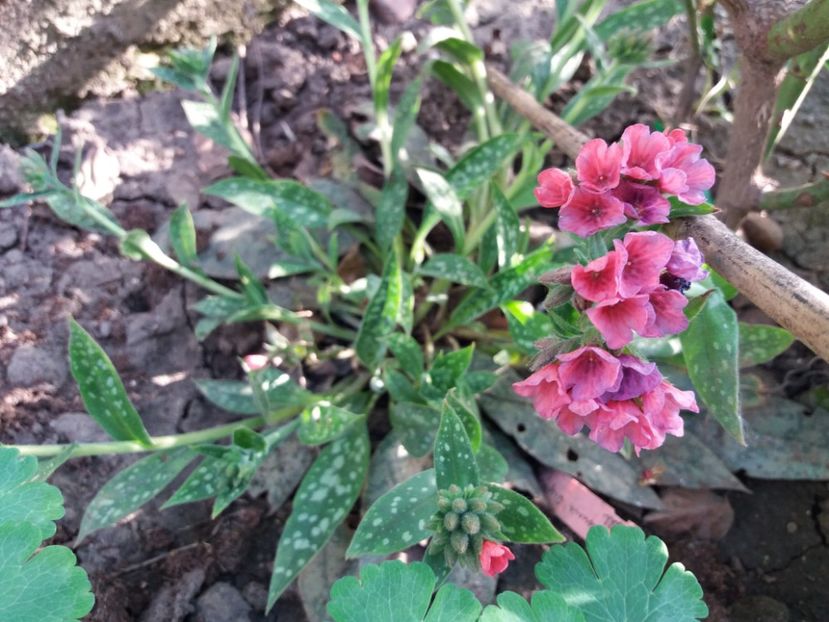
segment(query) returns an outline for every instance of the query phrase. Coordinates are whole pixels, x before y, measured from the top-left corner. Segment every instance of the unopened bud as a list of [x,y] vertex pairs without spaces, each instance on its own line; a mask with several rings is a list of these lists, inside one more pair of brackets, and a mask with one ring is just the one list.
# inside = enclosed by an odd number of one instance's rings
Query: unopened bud
[[447,531],[453,531],[458,527],[459,519],[459,515],[453,512],[448,512],[444,517],[443,525]]
[[543,303],[544,308],[551,309],[562,305],[568,302],[573,296],[574,291],[572,287],[568,285],[551,285],[547,295]]
[[467,510],[467,505],[466,501],[462,498],[455,498],[452,502],[452,510],[460,514]]
[[463,555],[467,551],[469,544],[469,538],[467,534],[457,531],[450,534],[450,540],[451,548],[459,555]]
[[467,513],[463,515],[461,522],[463,530],[468,534],[473,535],[477,534],[480,530],[481,525],[480,520],[477,514]]
[[571,276],[572,266],[566,266],[546,272],[539,277],[539,282],[546,285],[560,285],[565,284],[569,285],[571,281]]

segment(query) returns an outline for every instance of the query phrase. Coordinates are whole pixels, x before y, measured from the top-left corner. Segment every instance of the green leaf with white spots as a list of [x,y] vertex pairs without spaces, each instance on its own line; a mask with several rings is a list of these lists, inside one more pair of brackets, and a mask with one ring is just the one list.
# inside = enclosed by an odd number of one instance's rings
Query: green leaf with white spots
[[549,316],[545,313],[536,311],[531,303],[526,301],[512,300],[501,307],[507,319],[508,329],[515,343],[524,354],[533,355],[537,353],[539,349],[534,345],[537,341],[554,334],[553,323]]
[[419,381],[424,371],[424,362],[422,349],[420,345],[414,338],[409,335],[398,333],[393,333],[389,339],[389,347],[403,370],[412,380]]
[[443,395],[452,388],[456,386],[459,380],[468,369],[471,363],[474,352],[474,344],[464,348],[454,351],[448,353],[444,352],[439,353],[429,371],[429,375],[431,379],[431,384]]
[[401,52],[401,38],[397,37],[382,53],[377,60],[373,94],[375,110],[381,113],[387,112],[389,97],[389,91],[391,84],[394,65],[397,61]]
[[490,289],[478,289],[471,292],[461,301],[451,314],[444,331],[467,324],[489,311],[515,298],[535,282],[540,274],[553,267],[550,249],[545,246],[533,252],[517,265],[509,269],[500,271],[490,279]]
[[418,77],[408,84],[395,109],[394,114],[392,140],[392,156],[397,162],[401,155],[401,150],[406,144],[407,137],[415,123],[420,107],[421,99],[422,77]]
[[351,426],[365,417],[327,402],[321,402],[303,411],[300,417],[300,424],[298,432],[298,438],[305,445],[320,445],[336,439],[348,430]]
[[394,369],[386,369],[384,375],[384,384],[387,391],[393,400],[397,402],[404,402],[425,403],[425,398],[415,388],[411,381],[402,373]]
[[254,402],[258,413],[268,416],[280,414],[290,414],[298,407],[307,405],[315,400],[313,394],[299,386],[288,374],[278,368],[268,367],[263,369],[252,371],[248,374],[248,382],[251,388]]
[[739,395],[739,331],[736,313],[727,303],[718,290],[711,295],[707,303],[680,336],[684,359],[695,390],[701,397],[707,408],[708,413],[713,417],[741,444],[745,444],[743,421],[740,410]]
[[366,309],[354,346],[358,356],[365,366],[372,370],[376,368],[385,354],[388,343],[388,337],[394,332],[400,308],[403,302],[403,284],[401,271],[395,253],[389,253],[379,287],[371,299]]
[[419,178],[424,192],[428,198],[431,205],[448,227],[454,239],[456,248],[463,248],[465,233],[462,202],[446,178],[437,172],[426,169],[417,169],[417,174]]
[[408,200],[409,185],[404,170],[399,166],[394,168],[390,177],[386,182],[381,193],[380,201],[375,214],[375,236],[378,246],[384,250],[389,250],[395,238],[402,231],[405,220],[407,198]]
[[473,452],[478,452],[481,446],[482,440],[482,427],[476,402],[474,397],[462,394],[455,387],[447,392],[446,397],[446,406],[452,410],[462,423],[470,441]]
[[435,436],[440,420],[440,411],[428,405],[409,402],[396,402],[391,405],[390,420],[393,428],[405,448],[412,456],[419,457],[425,456],[432,450]]
[[379,498],[369,509],[361,521],[347,552],[347,558],[353,558],[368,554],[383,555],[401,551],[428,537],[431,533],[427,526],[429,520],[437,510],[437,492],[434,469],[428,469],[417,474],[399,484]]
[[446,174],[446,178],[457,196],[462,200],[467,198],[483,184],[489,180],[514,154],[520,143],[520,138],[515,134],[501,134],[467,151],[464,155]]
[[152,443],[139,415],[130,401],[123,384],[114,366],[104,351],[78,323],[71,319],[70,324],[69,357],[71,373],[75,379],[84,404],[91,417],[114,439],[124,441],[135,441],[148,446]]
[[616,11],[597,24],[593,29],[598,38],[605,42],[621,33],[629,35],[642,34],[665,24],[672,18],[683,10],[682,5],[674,0],[641,0],[620,10]]
[[499,268],[507,268],[511,266],[513,258],[519,252],[520,244],[520,220],[515,209],[497,185],[493,184],[491,191],[496,212],[495,233],[498,256],[497,260]]
[[565,539],[553,526],[549,520],[534,503],[519,493],[490,483],[487,487],[492,494],[492,499],[502,504],[505,508],[497,514],[497,518],[501,525],[501,530],[507,541],[528,544],[542,544],[560,542]]
[[244,160],[255,161],[249,147],[229,119],[223,119],[217,106],[210,102],[182,101],[181,105],[189,123],[195,130]]
[[455,484],[462,488],[469,484],[477,485],[479,481],[479,475],[478,468],[467,433],[461,421],[448,405],[444,405],[439,429],[435,441],[434,456],[437,484],[440,490],[448,489],[450,485]]
[[86,508],[81,523],[77,540],[78,544],[89,534],[99,529],[113,525],[139,508],[162,491],[196,456],[191,449],[183,447],[176,449],[155,453],[136,462],[121,471],[108,481],[98,492]]
[[425,562],[406,564],[397,560],[363,566],[359,579],[352,577],[342,577],[332,587],[328,611],[334,622],[433,622],[476,622],[482,607],[472,593],[450,584],[444,585],[437,593],[432,602],[432,594],[436,584],[435,574]]
[[366,426],[354,426],[346,435],[328,445],[319,455],[303,479],[293,501],[292,512],[284,526],[278,545],[269,589],[267,610],[271,609],[276,601],[308,562],[327,542],[338,525],[345,519],[358,497],[366,476],[369,461],[370,447]]
[[441,279],[446,279],[450,281],[475,287],[488,288],[488,279],[481,269],[470,260],[463,256],[449,253],[435,254],[423,265],[418,270],[419,274]]
[[47,546],[39,550],[42,544],[42,531],[28,522],[0,522],[0,620],[11,622],[74,622],[83,618],[92,610],[95,601],[89,580],[84,570],[77,565],[76,557],[69,548],[62,546]]
[[221,180],[202,190],[204,194],[221,198],[255,215],[270,217],[278,214],[297,224],[310,228],[322,228],[327,226],[328,217],[334,208],[325,196],[293,180],[262,180],[240,177],[233,177],[228,179]]
[[264,305],[268,303],[268,299],[267,292],[263,284],[259,280],[250,267],[237,255],[234,260],[235,266],[243,292],[247,301],[251,306]]
[[241,381],[198,379],[194,381],[197,388],[207,400],[226,411],[239,414],[253,415],[259,412],[253,396],[253,390],[249,384]]
[[37,479],[38,471],[38,463],[36,458],[29,456],[20,456],[18,450],[13,448],[0,447],[0,523],[28,524],[39,531],[41,541],[55,535],[56,528],[54,522],[64,515],[62,495],[57,488]]
[[509,471],[509,465],[507,461],[498,450],[488,444],[483,444],[478,451],[476,455],[476,459],[479,468],[480,478],[482,482],[495,482],[499,483],[504,481]]
[[180,262],[187,266],[191,265],[197,261],[196,232],[192,216],[186,204],[182,204],[171,214],[170,223],[170,242],[177,257]]
[[751,324],[739,322],[739,364],[741,368],[750,367],[770,361],[789,348],[795,338],[785,329],[775,326],[760,324]]
[[641,528],[617,525],[609,531],[603,526],[594,526],[588,533],[585,543],[586,551],[574,543],[549,548],[536,568],[536,575],[542,584],[562,597],[568,605],[581,611],[586,622],[694,622],[707,616],[709,611],[702,599],[703,593],[697,579],[678,562],[665,569],[668,559],[668,552],[664,543],[656,537],[646,537]]

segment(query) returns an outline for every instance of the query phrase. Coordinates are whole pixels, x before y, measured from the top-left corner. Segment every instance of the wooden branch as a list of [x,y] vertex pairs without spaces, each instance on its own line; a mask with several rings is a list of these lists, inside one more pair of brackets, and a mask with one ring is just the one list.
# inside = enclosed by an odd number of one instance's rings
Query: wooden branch
[[783,61],[808,51],[829,40],[829,0],[811,0],[807,5],[784,18],[771,27],[768,36],[768,43],[767,52],[770,58]]
[[[829,361],[829,295],[788,270],[741,240],[713,216],[702,216],[678,220],[671,232],[675,237],[693,237],[704,254],[707,262],[766,314],[788,330],[825,360]],[[574,159],[588,137],[536,102],[532,96],[513,84],[495,68],[487,67],[488,81],[495,95],[508,102],[513,108],[554,141],[561,150]]]

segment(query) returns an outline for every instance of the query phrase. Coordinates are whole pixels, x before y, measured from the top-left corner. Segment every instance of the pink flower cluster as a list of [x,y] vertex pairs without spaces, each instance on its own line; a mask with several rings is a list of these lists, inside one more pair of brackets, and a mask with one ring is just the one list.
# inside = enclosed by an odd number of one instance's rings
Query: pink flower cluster
[[629,232],[622,241],[614,239],[614,249],[584,266],[576,265],[571,271],[571,283],[577,295],[593,304],[586,311],[588,318],[599,331],[610,349],[620,349],[632,340],[634,332],[644,337],[658,337],[681,332],[687,327],[688,321],[683,310],[689,301],[682,293],[692,281],[703,279],[707,274],[701,267],[702,256],[693,239],[674,241],[657,231]]
[[566,434],[575,435],[587,426],[592,440],[609,451],[617,452],[622,448],[625,438],[629,439],[638,455],[641,449],[654,449],[662,445],[667,434],[682,436],[684,432],[683,421],[678,412],[682,409],[699,412],[693,392],[679,390],[662,377],[655,364],[624,354],[617,357],[604,349],[589,346],[558,356],[556,361],[540,369],[523,381],[514,384],[513,389],[519,395],[532,399],[536,411],[544,419],[554,420]]
[[683,130],[676,129],[666,133],[651,130],[643,124],[635,124],[625,129],[620,142],[608,145],[602,138],[587,141],[576,159],[577,185],[568,172],[554,168],[539,173],[535,196],[542,207],[561,208],[558,227],[586,238],[599,231],[623,224],[630,218],[638,225],[648,225],[668,222],[670,204],[665,195],[675,196],[687,204],[696,205],[705,202],[704,192],[713,186],[716,172],[708,161],[700,157],[702,146],[689,142]]

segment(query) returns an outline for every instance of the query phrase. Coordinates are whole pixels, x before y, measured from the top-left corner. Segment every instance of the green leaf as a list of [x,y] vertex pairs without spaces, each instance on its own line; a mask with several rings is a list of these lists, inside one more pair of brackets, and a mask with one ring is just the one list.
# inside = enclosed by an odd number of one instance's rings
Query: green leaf
[[432,449],[436,432],[440,421],[440,412],[431,406],[409,402],[394,402],[390,410],[390,420],[393,428],[405,448],[412,456],[419,457],[427,455]]
[[375,111],[386,112],[388,108],[389,94],[394,66],[401,52],[401,38],[397,37],[392,43],[379,57],[377,61],[373,95]]
[[64,513],[62,495],[57,488],[37,479],[38,463],[36,458],[29,456],[20,456],[17,449],[0,447],[0,524],[9,523],[29,525],[39,533],[39,541],[52,537],[56,532],[55,521],[63,517]]
[[478,464],[481,482],[503,482],[509,471],[509,464],[497,449],[487,444],[482,444],[476,455],[476,460]]
[[367,306],[354,346],[358,356],[365,366],[373,370],[381,361],[386,351],[388,338],[394,331],[399,311],[402,304],[403,285],[401,272],[395,253],[389,253],[379,287]]
[[86,230],[104,232],[110,232],[94,218],[90,216],[88,212],[94,212],[101,218],[106,220],[116,226],[120,226],[109,211],[99,203],[70,190],[56,192],[50,196],[45,197],[46,202],[58,218],[70,224]]
[[401,150],[405,147],[408,136],[416,121],[420,109],[421,99],[421,90],[423,80],[420,76],[409,83],[395,108],[393,123],[393,130],[391,143],[392,149],[392,156],[397,162],[401,157]]
[[702,590],[694,576],[678,563],[674,563],[665,571],[668,555],[667,549],[662,541],[655,537],[646,537],[640,528],[617,525],[610,532],[604,526],[594,526],[588,533],[585,544],[587,552],[574,543],[553,547],[547,551],[536,568],[536,575],[541,583],[562,596],[567,604],[580,610],[584,615],[586,622],[693,622],[708,616],[708,608],[702,600]]
[[453,236],[456,248],[463,248],[465,232],[463,216],[463,208],[461,200],[455,192],[447,179],[439,173],[426,169],[417,169],[417,173],[422,185],[424,192],[430,201],[430,205],[434,208],[446,224]]
[[180,262],[186,266],[191,265],[197,261],[196,233],[192,216],[187,206],[182,204],[172,213],[170,221],[170,241],[176,255]]
[[477,110],[482,108],[482,103],[480,95],[474,82],[451,63],[440,60],[436,60],[431,63],[431,73],[446,85],[453,89],[461,101],[467,109],[474,114]]
[[159,493],[191,462],[195,455],[188,447],[155,453],[136,462],[121,471],[108,481],[98,492],[87,507],[84,513],[76,542],[80,543],[89,534],[99,529],[113,525],[120,520],[135,511]]
[[683,11],[683,5],[673,0],[642,0],[613,13],[594,27],[594,32],[602,41],[606,41],[622,32],[630,34],[644,33],[652,29],[657,28],[668,22],[671,18]]
[[450,37],[440,40],[435,47],[451,55],[458,61],[470,66],[483,61],[484,57],[484,52],[477,46],[463,39]]
[[432,385],[437,389],[441,396],[457,385],[459,380],[469,368],[474,354],[474,344],[461,349],[449,352],[442,352],[437,355],[429,371]]
[[467,198],[484,183],[490,179],[514,154],[520,143],[520,137],[515,134],[501,134],[469,150],[446,174],[446,178],[458,197],[463,200]]
[[300,417],[300,426],[298,432],[298,438],[305,445],[319,445],[329,442],[338,438],[356,422],[360,421],[364,417],[350,411],[326,402],[322,402],[303,411]]
[[434,457],[438,489],[443,490],[454,484],[462,488],[469,484],[477,485],[479,481],[479,474],[477,465],[467,433],[461,421],[451,408],[445,405],[442,412],[440,426],[435,440]]
[[77,564],[76,558],[70,549],[62,546],[48,546],[39,550],[42,539],[40,529],[28,523],[0,522],[0,593],[4,594],[0,602],[0,619],[12,622],[72,622],[85,617],[92,609],[95,601],[87,575]]
[[204,397],[217,406],[229,412],[248,415],[254,415],[260,413],[253,396],[253,391],[248,383],[238,381],[222,380],[197,379],[193,382]]
[[205,194],[221,198],[255,215],[273,217],[274,213],[282,214],[295,224],[311,228],[322,228],[327,226],[327,220],[333,208],[325,196],[293,180],[262,180],[239,177],[233,177],[216,182],[201,191]]
[[751,324],[739,322],[739,364],[740,368],[750,367],[770,361],[789,348],[795,338],[785,329],[775,326],[759,324]]
[[284,526],[279,542],[269,589],[267,610],[271,609],[276,601],[311,558],[326,544],[336,528],[345,518],[358,497],[366,476],[369,461],[370,445],[365,426],[355,426],[348,434],[328,445],[319,455],[305,476],[293,500],[292,512]]
[[536,312],[531,303],[524,301],[513,300],[501,306],[507,320],[509,332],[516,344],[522,352],[528,355],[534,355],[538,350],[534,344],[539,340],[554,334],[553,322],[546,313]]
[[239,57],[238,52],[234,52],[222,92],[221,96],[219,109],[221,117],[230,122],[230,115],[232,107],[235,87],[239,69]]
[[423,265],[419,267],[418,272],[423,275],[481,288],[489,287],[487,277],[479,267],[470,260],[460,255],[448,253],[435,254]]
[[416,403],[425,403],[425,399],[414,387],[411,381],[405,375],[398,371],[393,369],[386,369],[384,373],[384,382],[386,389],[393,400],[397,402],[404,402],[408,401]]
[[405,172],[400,166],[393,168],[391,176],[384,185],[379,203],[375,215],[375,235],[378,246],[382,249],[389,250],[395,238],[402,231],[405,219],[409,187]]
[[401,368],[415,381],[419,381],[424,371],[424,366],[423,353],[420,344],[411,336],[399,333],[393,333],[389,339],[389,347],[400,364]]
[[461,393],[455,388],[453,388],[446,393],[446,404],[455,414],[459,418],[465,429],[473,452],[478,452],[481,446],[483,435],[482,427],[476,403],[474,398]]
[[357,21],[349,14],[347,10],[340,5],[330,0],[295,0],[295,2],[320,19],[340,30],[358,41],[362,40],[360,33],[360,27]]
[[237,255],[235,258],[235,266],[245,297],[251,306],[268,304],[268,298],[267,291],[249,266]]
[[495,231],[498,254],[498,268],[507,268],[512,265],[512,259],[519,252],[520,222],[516,211],[498,187],[493,184],[491,192],[496,213]]
[[519,493],[490,483],[487,487],[492,494],[492,499],[502,504],[505,508],[499,512],[497,517],[501,525],[501,530],[507,541],[528,544],[541,544],[561,542],[565,539],[553,526],[549,520],[538,508],[534,503]]
[[437,510],[437,492],[434,469],[428,469],[417,474],[399,484],[379,498],[368,510],[359,525],[346,554],[348,558],[355,558],[366,554],[383,555],[401,551],[428,537],[431,533],[427,526],[430,519]]
[[604,79],[620,82],[608,84],[597,83],[591,84],[592,80],[584,87],[580,89],[574,97],[570,99],[560,115],[570,125],[577,126],[597,116],[607,108],[619,94],[627,92],[635,94],[636,89],[621,83],[632,68],[627,66],[616,67],[615,74]]
[[577,609],[568,605],[560,595],[548,590],[544,590],[533,593],[531,604],[527,602],[522,596],[513,592],[503,592],[497,596],[497,605],[489,605],[484,609],[479,622],[586,622],[583,614]]
[[130,401],[123,384],[114,366],[104,351],[78,323],[71,319],[70,324],[69,355],[71,372],[76,382],[84,404],[90,415],[113,439],[125,441],[135,441],[148,447],[152,442],[139,415]]
[[223,119],[219,110],[210,102],[182,101],[181,104],[190,125],[197,131],[227,149],[232,153],[246,160],[255,161],[248,145],[241,137],[229,119]]
[[332,588],[328,611],[334,622],[432,622],[476,622],[482,607],[471,592],[449,585],[444,585],[437,593],[430,609],[432,595],[436,582],[435,575],[428,565],[422,562],[407,564],[395,560],[376,565],[368,565],[362,568],[360,578],[344,577],[337,581]]
[[507,270],[503,270],[490,279],[490,288],[486,290],[479,289],[471,292],[461,301],[451,314],[444,331],[469,323],[485,313],[514,298],[535,282],[538,276],[547,269],[552,267],[550,260],[550,250],[546,247],[542,247],[529,255],[517,265]]
[[746,444],[739,401],[739,333],[736,313],[726,302],[720,292],[715,292],[680,337],[683,348],[683,357],[695,389],[705,403],[709,412],[739,443]]
[[248,378],[257,412],[267,416],[280,414],[293,408],[307,405],[313,402],[315,398],[310,392],[297,385],[288,374],[277,368],[270,367],[250,372]]
[[669,217],[672,220],[685,217],[705,215],[715,213],[719,210],[716,207],[708,203],[704,203],[697,205],[690,205],[680,201],[677,197],[671,196],[669,199],[671,206]]

